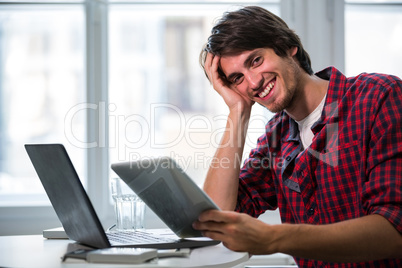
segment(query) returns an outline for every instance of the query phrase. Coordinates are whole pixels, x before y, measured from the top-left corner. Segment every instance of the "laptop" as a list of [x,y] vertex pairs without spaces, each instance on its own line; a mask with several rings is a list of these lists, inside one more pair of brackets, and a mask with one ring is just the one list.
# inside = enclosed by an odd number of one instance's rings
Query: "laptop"
[[[43,186],[58,217],[68,237],[82,244],[95,248],[124,247],[152,248],[161,249],[192,248],[220,244],[220,241],[203,238],[204,239],[190,238],[185,239],[180,237],[180,232],[176,233],[177,236],[171,237],[146,231],[124,232],[120,233],[117,231],[109,232],[105,232],[90,200],[78,176],[65,148],[62,144],[26,144],[25,148]],[[166,213],[157,213],[172,231],[178,230],[176,225],[171,225],[172,221],[168,219]],[[219,209],[209,199],[205,199],[210,203],[209,207]],[[146,199],[149,199],[146,193],[143,193]],[[203,191],[194,184],[201,193]]]

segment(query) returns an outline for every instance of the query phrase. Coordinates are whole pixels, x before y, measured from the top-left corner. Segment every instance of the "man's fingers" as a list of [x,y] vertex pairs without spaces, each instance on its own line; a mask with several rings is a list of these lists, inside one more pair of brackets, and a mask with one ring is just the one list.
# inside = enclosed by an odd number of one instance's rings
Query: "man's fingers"
[[208,237],[214,240],[223,241],[225,239],[225,235],[219,232],[211,231],[206,231],[202,232],[202,233],[204,237]]
[[211,75],[212,66],[214,57],[214,55],[210,53],[208,53],[206,59],[204,66],[204,67],[208,74],[210,79],[212,78]]
[[219,83],[219,75],[218,70],[220,57],[212,54],[208,52],[204,66],[206,72],[212,84],[215,85],[218,83]]
[[222,227],[223,223],[216,222],[212,221],[202,222],[198,221],[193,223],[193,228],[201,231],[208,232],[217,232],[222,233]]
[[218,71],[220,58],[219,56],[214,56],[213,61],[212,59],[212,64],[211,69],[214,80],[216,80],[220,79]]
[[237,220],[239,216],[239,214],[232,211],[231,211],[210,210],[203,212],[199,217],[199,221],[202,222],[212,221],[217,222],[232,222]]

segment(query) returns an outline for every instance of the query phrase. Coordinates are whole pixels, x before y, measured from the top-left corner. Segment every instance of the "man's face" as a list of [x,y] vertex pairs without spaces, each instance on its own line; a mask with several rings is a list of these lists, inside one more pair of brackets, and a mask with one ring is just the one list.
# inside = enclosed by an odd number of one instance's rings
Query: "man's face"
[[292,48],[288,53],[288,57],[279,57],[271,48],[261,48],[250,51],[244,51],[239,54],[230,56],[222,56],[220,60],[220,67],[229,83],[230,87],[241,95],[247,97],[256,102],[264,106],[272,112],[276,113],[290,107],[293,103],[294,97],[297,90],[301,71],[300,67],[297,62],[293,57],[297,53],[297,48]]

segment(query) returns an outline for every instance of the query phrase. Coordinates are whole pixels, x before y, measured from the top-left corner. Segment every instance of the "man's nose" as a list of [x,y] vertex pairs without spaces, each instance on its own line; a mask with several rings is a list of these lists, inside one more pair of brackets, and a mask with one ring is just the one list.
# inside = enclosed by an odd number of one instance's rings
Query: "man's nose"
[[245,77],[248,82],[249,87],[254,91],[258,90],[262,85],[263,81],[261,78],[261,75],[255,72],[249,71],[245,76]]

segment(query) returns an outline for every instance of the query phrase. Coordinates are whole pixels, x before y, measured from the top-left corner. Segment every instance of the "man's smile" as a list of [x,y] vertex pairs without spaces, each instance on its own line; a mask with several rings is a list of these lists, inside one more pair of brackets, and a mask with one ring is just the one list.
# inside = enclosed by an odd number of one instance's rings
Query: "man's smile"
[[276,82],[276,78],[274,78],[263,88],[259,90],[258,91],[254,96],[255,97],[263,99],[269,94],[274,87]]

